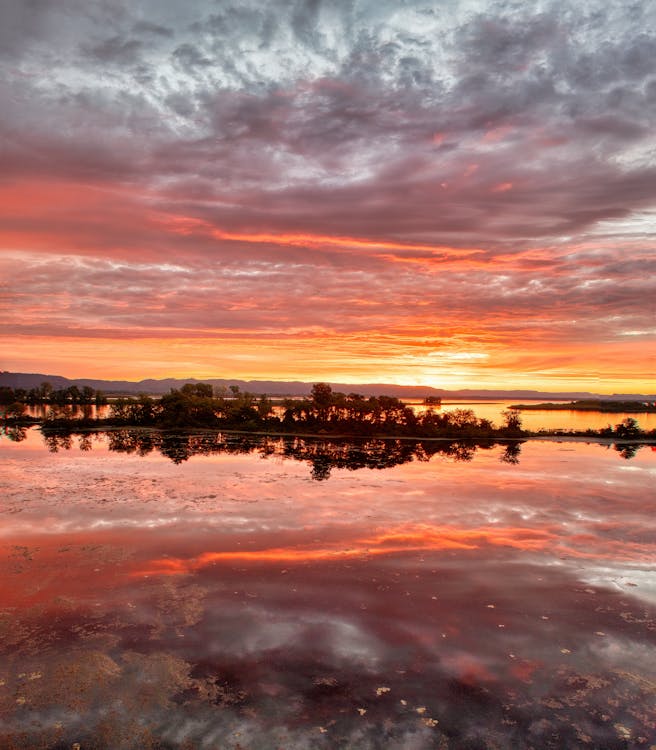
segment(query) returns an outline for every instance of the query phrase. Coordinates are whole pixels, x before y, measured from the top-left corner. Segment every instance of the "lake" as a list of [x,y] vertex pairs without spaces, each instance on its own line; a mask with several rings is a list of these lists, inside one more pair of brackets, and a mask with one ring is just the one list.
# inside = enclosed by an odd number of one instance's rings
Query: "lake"
[[628,450],[579,441],[538,441],[473,448],[463,444],[374,440],[355,443],[229,437],[212,433],[168,437],[127,431],[45,441],[37,429],[29,429],[21,443],[0,438],[1,579],[0,747],[132,750],[363,748],[434,749],[651,748],[656,741],[656,452],[649,445]]

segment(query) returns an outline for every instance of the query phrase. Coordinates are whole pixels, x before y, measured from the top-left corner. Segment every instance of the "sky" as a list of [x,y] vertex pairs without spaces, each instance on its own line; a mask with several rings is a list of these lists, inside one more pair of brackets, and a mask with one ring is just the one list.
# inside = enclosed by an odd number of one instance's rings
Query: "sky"
[[0,370],[100,378],[199,377],[418,384],[446,388],[507,387],[628,393],[656,392],[656,3],[565,0],[558,2],[375,0],[128,0],[0,0]]

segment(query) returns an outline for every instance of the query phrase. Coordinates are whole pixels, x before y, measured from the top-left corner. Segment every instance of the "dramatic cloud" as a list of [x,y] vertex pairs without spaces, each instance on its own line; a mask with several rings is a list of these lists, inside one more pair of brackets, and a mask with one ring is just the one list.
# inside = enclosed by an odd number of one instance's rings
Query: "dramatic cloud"
[[585,387],[594,376],[600,390],[654,390],[655,274],[656,163],[652,130],[656,114],[656,10],[646,1],[623,7],[598,2],[515,4],[508,2],[398,3],[340,2],[106,2],[6,0],[0,9],[0,235],[3,257],[6,370],[45,369],[69,375],[207,375],[374,379],[458,385],[517,383]]

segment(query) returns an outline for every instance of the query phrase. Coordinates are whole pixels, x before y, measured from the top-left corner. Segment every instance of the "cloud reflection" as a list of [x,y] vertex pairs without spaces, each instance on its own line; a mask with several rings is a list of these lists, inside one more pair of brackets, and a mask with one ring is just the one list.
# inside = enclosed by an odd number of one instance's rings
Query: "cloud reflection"
[[177,465],[160,453],[115,453],[99,438],[92,451],[52,453],[30,433],[23,442],[2,444],[0,567],[1,596],[0,741],[9,747],[90,746],[131,750],[158,743],[174,750],[211,744],[302,750],[309,747],[416,748],[510,747],[643,746],[652,731],[654,652],[653,539],[645,498],[651,497],[655,453],[640,453],[629,465],[601,445],[526,442],[519,465],[500,462],[501,446],[480,452],[473,462],[457,462],[446,456],[396,464],[384,470],[337,468],[327,482],[312,482],[305,465],[280,455],[267,461],[251,451],[198,455]]
[[297,564],[385,555],[395,556],[401,553],[434,552],[444,550],[476,550],[494,546],[534,553],[558,554],[577,559],[600,561],[606,559],[628,563],[650,563],[653,553],[653,542],[642,543],[608,539],[606,534],[582,533],[568,534],[567,530],[556,528],[544,529],[491,527],[467,529],[423,525],[416,527],[395,527],[373,537],[345,539],[328,548],[278,547],[254,550],[208,551],[190,559],[168,557],[154,560],[147,567],[135,571],[133,575],[185,575],[214,564],[239,562],[256,564],[279,563]]

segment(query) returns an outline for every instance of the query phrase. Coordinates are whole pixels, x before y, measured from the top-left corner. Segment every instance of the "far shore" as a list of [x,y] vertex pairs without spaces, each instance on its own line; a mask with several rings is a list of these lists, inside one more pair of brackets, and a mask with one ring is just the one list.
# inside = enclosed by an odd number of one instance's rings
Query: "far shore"
[[566,411],[581,412],[616,413],[645,414],[656,413],[656,402],[650,401],[628,400],[612,400],[593,399],[564,402],[543,402],[512,404],[509,408],[521,411]]

